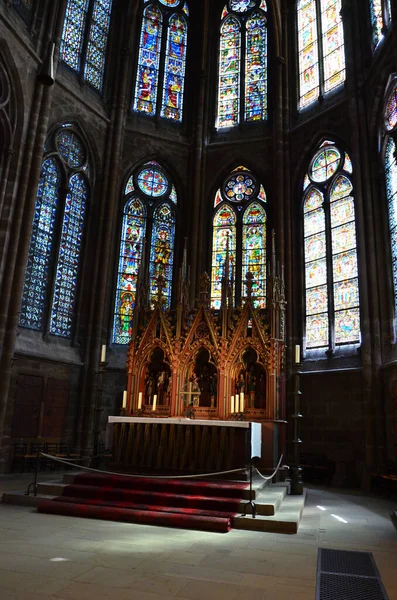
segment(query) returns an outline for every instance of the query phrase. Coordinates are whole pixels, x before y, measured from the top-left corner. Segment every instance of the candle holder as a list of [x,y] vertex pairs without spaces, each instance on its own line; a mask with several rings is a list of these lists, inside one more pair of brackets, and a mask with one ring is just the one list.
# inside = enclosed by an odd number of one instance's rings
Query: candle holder
[[103,380],[106,369],[107,363],[106,361],[100,361],[98,371],[97,373],[98,377],[97,382],[97,386],[95,398],[94,414],[93,437],[93,455],[90,464],[91,467],[94,468],[98,467],[100,462],[99,453],[100,420],[103,409],[102,403],[103,389]]
[[120,411],[120,416],[126,416],[126,408],[121,408]]
[[245,420],[245,416],[244,412],[237,412],[231,414],[231,420],[238,421],[243,421]]
[[291,495],[302,495],[303,493],[302,469],[300,465],[300,445],[302,441],[300,438],[300,423],[303,416],[300,410],[300,401],[302,393],[300,390],[300,374],[299,370],[301,363],[296,361],[295,365],[294,382],[294,413],[292,417],[294,420],[294,438],[292,442],[294,445],[294,464],[291,468],[291,482],[290,491]]

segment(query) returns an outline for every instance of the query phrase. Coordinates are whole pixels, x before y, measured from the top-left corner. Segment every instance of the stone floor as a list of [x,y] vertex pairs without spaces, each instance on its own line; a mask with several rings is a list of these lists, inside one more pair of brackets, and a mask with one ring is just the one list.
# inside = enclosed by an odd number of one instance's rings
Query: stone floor
[[[2,600],[161,600],[314,600],[317,554],[318,547],[372,551],[390,600],[397,600],[397,531],[390,516],[397,503],[360,493],[310,487],[298,535],[284,535],[234,530],[227,534],[179,530],[39,514],[29,508],[0,504],[0,596]],[[0,493],[26,488],[26,476],[0,477]]]

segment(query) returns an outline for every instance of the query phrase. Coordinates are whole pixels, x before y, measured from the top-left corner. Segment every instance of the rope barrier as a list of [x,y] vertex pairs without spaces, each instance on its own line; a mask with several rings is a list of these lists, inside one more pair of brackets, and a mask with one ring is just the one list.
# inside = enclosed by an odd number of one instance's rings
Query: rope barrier
[[267,477],[261,474],[257,468],[255,466],[255,469],[257,473],[260,477],[266,481],[268,481],[272,479],[276,474],[279,469],[283,458],[283,454],[281,454],[279,461],[275,470],[272,474],[272,475]]
[[86,470],[87,471],[107,474],[133,478],[137,477],[153,479],[183,479],[194,478],[218,475],[234,473],[247,470],[245,467],[226,471],[213,472],[209,473],[189,475],[173,476],[175,475],[160,476],[150,475],[132,474],[132,475],[96,469],[80,465],[77,465],[73,463],[57,457],[41,452],[40,455],[53,460],[60,463]]

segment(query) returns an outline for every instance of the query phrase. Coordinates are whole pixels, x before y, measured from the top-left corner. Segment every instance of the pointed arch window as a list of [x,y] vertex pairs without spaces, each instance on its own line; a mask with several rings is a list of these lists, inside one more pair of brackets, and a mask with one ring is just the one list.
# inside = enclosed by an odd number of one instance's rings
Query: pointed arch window
[[333,350],[336,346],[360,343],[360,311],[354,200],[351,178],[352,166],[349,156],[332,142],[326,141],[315,154],[304,182],[303,213],[305,276],[306,350],[318,349]]
[[24,284],[19,325],[23,327],[66,338],[72,337],[83,233],[90,187],[88,157],[86,149],[79,135],[69,123],[55,130],[46,144],[46,155],[43,161],[38,189]]
[[131,337],[132,316],[137,292],[138,276],[142,279],[141,284],[148,284],[149,300],[152,305],[158,296],[157,284],[159,274],[163,277],[164,287],[162,291],[165,306],[169,307],[171,303],[175,238],[177,196],[175,188],[168,176],[157,162],[151,161],[140,167],[129,179],[124,191],[124,206],[122,223],[113,325],[112,341],[116,344],[128,344]]
[[157,116],[177,122],[181,122],[183,117],[183,104],[184,94],[189,11],[185,0],[143,0],[143,10],[137,72],[133,105],[133,110],[151,116]]
[[396,317],[397,313],[397,163],[396,159],[397,155],[396,141],[397,135],[397,80],[393,79],[391,84],[385,105],[383,122],[384,142],[383,146],[385,179],[388,210],[390,247],[391,257],[394,300],[394,307],[395,331],[397,328],[397,321]]
[[[222,299],[222,281],[227,271],[229,271],[233,296],[237,305],[245,296],[246,292],[244,283],[246,275],[249,271],[254,275],[252,293],[255,305],[263,309],[266,304],[266,212],[265,208],[266,198],[263,186],[259,185],[253,174],[241,165],[231,173],[222,186],[216,193],[214,205],[212,245],[211,288],[211,304],[213,308],[220,309]],[[227,257],[229,257],[229,265],[227,266]]]
[[233,127],[241,123],[245,123],[265,120],[267,116],[267,8],[265,0],[229,0],[222,13],[220,31],[219,68],[217,119],[217,128]]
[[346,74],[343,25],[341,13],[342,5],[342,0],[297,0],[297,28],[299,72],[299,108],[303,108],[309,105],[328,92],[332,91],[344,82]]
[[66,10],[60,50],[60,59],[69,67],[80,74],[82,78],[98,91],[102,92],[112,6],[112,0],[68,0]]
[[390,0],[369,0],[370,17],[372,34],[372,44],[374,51],[383,38],[386,30],[391,22],[391,11]]

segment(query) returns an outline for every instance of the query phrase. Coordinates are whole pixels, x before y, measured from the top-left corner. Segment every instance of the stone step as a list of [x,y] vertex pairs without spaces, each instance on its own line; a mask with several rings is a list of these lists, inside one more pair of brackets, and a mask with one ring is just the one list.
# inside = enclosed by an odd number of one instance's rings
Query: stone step
[[[256,507],[258,515],[270,516],[276,514],[284,500],[288,491],[288,485],[286,482],[281,484],[275,484],[271,486],[267,486],[263,489],[259,490],[253,497]],[[251,515],[251,507],[247,504],[247,500],[249,500],[249,493],[246,500],[241,501],[239,509],[242,514],[247,506],[247,508]]]
[[287,495],[274,516],[267,516],[259,514],[254,519],[250,514],[246,516],[236,516],[233,520],[233,528],[256,531],[276,533],[293,534],[297,533],[304,506],[305,504],[307,491],[305,489],[303,494],[299,496]]

